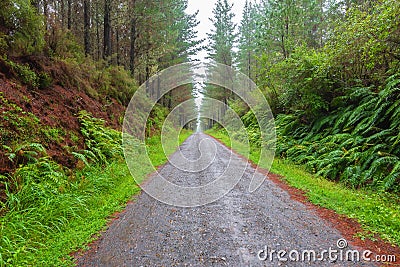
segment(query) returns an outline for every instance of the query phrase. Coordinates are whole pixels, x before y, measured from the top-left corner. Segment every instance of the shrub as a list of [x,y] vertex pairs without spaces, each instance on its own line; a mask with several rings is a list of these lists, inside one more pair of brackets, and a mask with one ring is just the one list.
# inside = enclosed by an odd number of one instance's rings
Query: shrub
[[42,17],[38,14],[31,4],[31,1],[23,0],[4,0],[0,2],[0,20],[3,32],[3,37],[0,36],[0,41],[2,38],[2,43],[6,42],[10,52],[20,55],[32,54],[42,50],[44,43],[44,25]]
[[52,84],[53,80],[51,76],[47,73],[43,72],[40,72],[38,76],[38,86],[40,89],[44,89],[50,87]]
[[5,61],[17,75],[22,83],[29,86],[33,88],[37,88],[38,86],[39,79],[35,72],[31,69],[29,65],[25,64],[19,64],[14,62],[10,60]]
[[96,163],[103,164],[107,164],[109,159],[114,159],[119,158],[123,156],[122,147],[122,137],[121,133],[105,126],[105,121],[101,119],[94,118],[92,115],[85,111],[80,111],[78,117],[79,121],[81,125],[81,132],[85,139],[86,150],[80,151],[82,152],[73,154],[79,159],[83,160],[83,156]]
[[400,130],[400,74],[390,77],[380,92],[376,93],[376,88],[349,88],[344,96],[340,97],[343,107],[327,116],[322,116],[310,126],[303,124],[301,118],[302,114],[280,115],[276,119],[278,138],[277,154],[300,164],[305,164],[309,170],[330,179],[339,180],[353,187],[370,186],[377,189],[395,192],[399,192],[400,166],[400,147],[398,146],[400,139],[398,134]]

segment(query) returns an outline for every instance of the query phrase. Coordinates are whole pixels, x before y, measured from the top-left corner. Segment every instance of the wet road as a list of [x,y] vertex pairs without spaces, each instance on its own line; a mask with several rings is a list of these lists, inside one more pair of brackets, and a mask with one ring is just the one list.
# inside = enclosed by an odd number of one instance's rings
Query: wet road
[[[163,204],[143,192],[121,215],[119,219],[114,221],[92,249],[77,260],[78,266],[311,266],[371,266],[360,262],[340,261],[341,250],[345,260],[347,248],[340,250],[337,246],[337,241],[342,238],[340,234],[312,211],[302,204],[291,199],[289,195],[267,178],[261,187],[251,194],[248,190],[250,181],[255,170],[224,146],[206,135],[198,133],[193,135],[180,147],[186,161],[179,152],[171,156],[171,161],[179,164],[166,164],[160,171],[163,177],[178,185],[194,187],[208,184],[227,169],[228,163],[238,169],[231,171],[229,175],[239,175],[240,181],[230,192],[215,202],[195,208],[182,208]],[[163,192],[171,194],[178,201],[190,203],[186,196],[176,195],[172,192]],[[153,175],[145,186],[157,186],[158,175]],[[192,198],[207,197],[207,191],[200,190]],[[313,262],[312,250],[316,252],[316,259],[324,256],[326,260]],[[329,253],[322,251],[331,249],[332,259],[338,258],[333,262],[329,262]],[[200,166],[197,172],[190,168],[194,164]],[[280,250],[285,251],[280,256],[283,261],[279,261],[278,254]],[[224,190],[224,188],[216,186],[214,190]],[[199,144],[203,141],[202,148],[200,153]],[[244,167],[244,172],[240,169]]]

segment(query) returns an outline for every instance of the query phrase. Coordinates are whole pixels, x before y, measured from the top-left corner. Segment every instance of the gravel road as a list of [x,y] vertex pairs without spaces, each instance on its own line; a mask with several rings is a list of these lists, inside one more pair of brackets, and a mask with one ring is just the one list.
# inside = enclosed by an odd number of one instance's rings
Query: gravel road
[[[302,204],[291,199],[289,194],[267,179],[259,189],[252,193],[248,191],[251,176],[255,171],[251,166],[247,166],[241,180],[230,192],[215,202],[195,208],[181,208],[163,204],[143,192],[134,202],[130,203],[118,219],[113,222],[92,249],[76,259],[78,266],[311,266],[375,266],[371,264],[338,260],[334,262],[325,261],[309,262],[305,252],[306,262],[290,262],[289,255],[296,259],[296,250],[301,256],[304,250],[315,250],[319,258],[323,251],[329,249],[338,250],[337,241],[342,238],[340,233]],[[212,181],[217,173],[222,173],[229,162],[239,167],[248,164],[230,151],[230,150],[206,135],[199,133],[192,135],[180,148],[189,163],[197,159],[206,161],[213,157],[211,164],[198,162],[202,167],[199,172],[183,171],[169,163],[159,170],[161,174],[175,184],[194,187],[204,185]],[[278,255],[271,250],[284,250],[288,253],[282,256],[289,261],[278,261]],[[149,187],[157,186],[157,175],[153,175],[145,186]],[[184,160],[178,152],[169,158],[175,163]],[[202,149],[204,155],[200,155],[199,144],[203,139],[205,147],[210,146],[210,151]],[[264,258],[272,253],[273,260],[269,257],[263,261],[258,258]],[[269,253],[260,253],[260,249],[266,251],[266,247]],[[200,193],[192,197],[196,198],[202,197]],[[238,170],[237,175],[241,176],[242,171]],[[183,202],[182,196],[175,196]],[[333,254],[340,258],[340,253]],[[329,258],[326,252],[324,258]],[[172,196],[175,192],[169,192]]]

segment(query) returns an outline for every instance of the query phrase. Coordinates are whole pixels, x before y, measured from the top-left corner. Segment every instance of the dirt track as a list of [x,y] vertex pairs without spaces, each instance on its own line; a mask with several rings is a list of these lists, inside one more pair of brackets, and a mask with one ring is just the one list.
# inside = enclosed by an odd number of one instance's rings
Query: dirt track
[[[304,205],[291,199],[289,194],[267,179],[258,190],[252,193],[248,192],[249,182],[254,169],[248,166],[241,180],[230,192],[216,202],[195,208],[180,208],[164,204],[143,193],[134,202],[130,203],[119,219],[114,221],[93,248],[77,260],[78,266],[311,266],[375,266],[358,262],[340,261],[332,262],[327,261],[308,262],[279,262],[276,252],[273,260],[261,261],[258,257],[261,250],[284,250],[288,252],[295,250],[301,254],[303,250],[314,250],[318,253],[330,248],[337,250],[337,241],[342,238],[341,234]],[[215,158],[207,168],[196,173],[179,170],[170,164],[165,165],[159,172],[176,184],[194,187],[206,184],[213,180],[216,174],[222,172],[230,161],[236,166],[247,164],[222,145],[203,134],[194,134],[181,147],[183,154],[190,160],[199,159],[198,143],[202,140],[208,139],[206,143],[216,147]],[[153,176],[146,186],[153,186],[157,176]],[[172,160],[179,158],[179,152],[171,157]],[[204,157],[205,161],[215,154]],[[282,255],[289,260],[289,254]]]

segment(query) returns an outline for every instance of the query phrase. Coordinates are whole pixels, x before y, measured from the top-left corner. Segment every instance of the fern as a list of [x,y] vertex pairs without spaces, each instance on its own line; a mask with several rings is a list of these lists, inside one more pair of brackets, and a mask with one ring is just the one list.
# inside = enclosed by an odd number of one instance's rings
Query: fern
[[277,145],[277,154],[287,158],[297,163],[305,164],[306,168],[312,171],[331,179],[339,179],[344,183],[354,187],[365,186],[378,187],[388,191],[399,191],[399,168],[397,164],[400,156],[400,73],[390,77],[380,91],[375,86],[348,88],[342,92],[345,94],[335,98],[330,105],[337,109],[327,116],[317,116],[311,126],[301,122],[307,111],[298,111],[283,115],[278,115],[276,119]]
[[23,165],[31,163],[35,163],[37,162],[39,157],[47,155],[46,149],[40,144],[36,143],[29,143],[27,144],[21,144],[17,146],[13,149],[12,148],[7,146],[3,146],[3,147],[7,152],[5,153],[9,160],[13,163],[14,163],[14,166]]
[[382,157],[374,161],[367,173],[367,176],[370,177],[378,176],[380,171],[391,169],[392,166],[399,162],[399,158],[395,156],[384,156],[386,157]]
[[391,172],[383,181],[384,190],[388,190],[394,186],[400,178],[400,161],[398,161],[394,167]]
[[90,166],[86,156],[84,154],[75,152],[71,152],[72,155],[79,160],[81,160],[86,166]]
[[365,139],[365,142],[368,143],[372,143],[376,144],[377,143],[381,143],[387,139],[389,137],[393,135],[393,130],[391,129],[387,129],[372,135]]
[[[81,133],[85,138],[85,142],[87,149],[87,151],[91,151],[90,155],[86,152],[85,155],[89,155],[93,162],[97,162],[103,164],[108,164],[108,159],[116,158],[123,156],[122,147],[121,140],[122,142],[122,137],[121,133],[109,128],[105,127],[105,121],[101,119],[93,118],[90,114],[85,111],[81,111],[78,117],[81,124]],[[82,158],[82,156],[74,155],[77,156]]]
[[346,124],[345,124],[344,128],[350,128],[354,127],[355,124],[359,122],[364,118],[369,116],[375,105],[376,101],[375,99],[371,99],[371,100],[365,103],[364,103],[357,107],[356,108],[349,117]]

